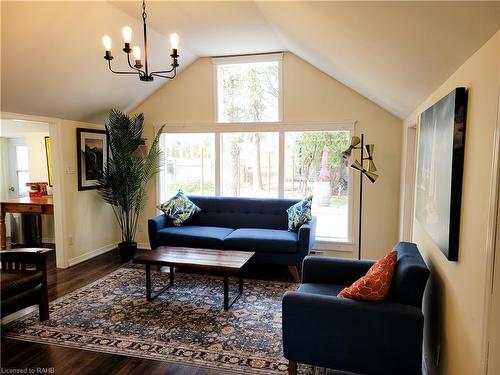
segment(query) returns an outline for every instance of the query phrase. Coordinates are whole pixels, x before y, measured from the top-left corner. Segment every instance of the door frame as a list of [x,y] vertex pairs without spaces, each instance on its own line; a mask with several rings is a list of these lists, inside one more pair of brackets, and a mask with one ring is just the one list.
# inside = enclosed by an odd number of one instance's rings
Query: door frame
[[402,194],[401,211],[402,217],[400,229],[400,240],[405,241],[411,241],[412,239],[414,216],[415,185],[416,179],[417,156],[418,138],[418,120],[416,124],[404,128],[404,137],[405,151],[403,169],[402,173],[404,183],[402,185]]
[[21,114],[6,112],[0,112],[0,119],[14,119],[47,123],[49,126],[49,136],[51,137],[52,155],[53,182],[54,211],[54,225],[56,249],[56,264],[57,268],[68,268],[68,263],[67,250],[64,239],[65,239],[64,212],[63,206],[64,198],[63,173],[64,171],[62,155],[61,124],[61,120],[56,118]]
[[489,355],[488,351],[490,336],[490,329],[492,317],[492,305],[494,282],[494,272],[500,272],[500,270],[495,270],[495,255],[500,257],[500,243],[497,243],[497,239],[500,213],[500,91],[498,97],[497,123],[494,134],[492,161],[492,176],[490,186],[490,195],[488,211],[488,222],[486,244],[486,248],[487,252],[486,257],[487,261],[486,266],[485,295],[483,331],[482,336],[481,365],[481,374],[486,375],[488,366],[488,359]]

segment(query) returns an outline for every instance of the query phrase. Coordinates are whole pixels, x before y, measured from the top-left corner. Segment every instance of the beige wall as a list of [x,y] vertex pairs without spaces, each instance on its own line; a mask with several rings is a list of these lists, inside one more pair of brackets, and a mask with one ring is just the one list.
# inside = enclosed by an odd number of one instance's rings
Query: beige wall
[[28,150],[29,167],[30,177],[30,181],[43,182],[48,182],[47,160],[46,156],[45,147],[45,142],[44,138],[49,135],[48,128],[47,131],[43,133],[26,133],[25,139]]
[[[495,36],[463,64],[460,68],[404,121],[405,126],[414,125],[419,114],[456,87],[464,86],[469,89],[468,110],[466,126],[465,157],[463,180],[459,258],[457,262],[448,261],[417,221],[414,222],[413,239],[417,244],[432,273],[427,289],[424,303],[425,323],[425,351],[428,365],[431,373],[449,374],[480,374],[483,349],[483,334],[487,260],[487,232],[490,208],[490,192],[493,169],[491,159],[493,152],[493,137],[497,119],[499,91],[500,45],[500,31]],[[435,366],[437,347],[440,346],[440,364]]]
[[[323,73],[291,53],[285,53],[283,63],[283,120],[288,122],[303,121],[328,121],[357,120],[356,134],[364,133],[367,141],[376,145],[375,156],[381,177],[374,186],[366,182],[364,192],[363,255],[368,258],[378,258],[392,248],[398,237],[398,219],[402,121],[359,94]],[[213,81],[213,66],[210,58],[201,58],[191,65],[174,80],[164,86],[135,109],[134,113],[143,112],[146,118],[147,138],[152,139],[152,126],[164,123],[213,123],[215,116],[214,90]],[[141,221],[143,231],[138,234],[138,243],[147,243],[147,218],[155,216],[156,188],[152,183],[147,207]],[[355,253],[338,253],[338,255],[355,257]],[[354,178],[356,190],[358,178]],[[353,200],[357,208],[357,198]]]
[[62,178],[64,234],[64,239],[68,263],[72,265],[114,248],[119,240],[119,234],[117,224],[111,208],[103,201],[95,190],[77,191],[77,161],[76,138],[76,128],[103,129],[103,126],[66,120],[62,120],[60,124],[60,134],[58,138],[62,140],[59,150],[61,151],[63,173]]

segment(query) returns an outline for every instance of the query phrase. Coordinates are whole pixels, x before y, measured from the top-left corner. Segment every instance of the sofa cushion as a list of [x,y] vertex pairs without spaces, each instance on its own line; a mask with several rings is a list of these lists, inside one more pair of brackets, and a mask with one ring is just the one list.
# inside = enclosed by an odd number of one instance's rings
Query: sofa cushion
[[300,285],[298,292],[302,292],[302,293],[322,295],[335,297],[345,287],[344,285],[332,284],[310,283],[305,283]]
[[180,226],[197,213],[198,213],[202,210],[197,206],[180,190],[177,194],[166,202],[157,207],[165,213],[169,218],[175,226]]
[[279,253],[297,253],[297,233],[283,230],[252,228],[244,228],[240,229],[236,229],[224,239],[224,249],[245,250],[258,252]]
[[163,245],[208,248],[223,248],[223,240],[234,230],[229,228],[202,226],[196,226],[186,225],[188,226],[176,227],[167,227],[158,231],[157,236],[159,242]]
[[1,299],[3,300],[9,298],[18,294],[29,290],[41,284],[42,283],[43,275],[41,271],[17,271],[1,270]]
[[295,204],[287,209],[288,219],[288,231],[297,231],[302,224],[309,222],[312,218],[312,214],[311,210],[312,204],[312,196],[308,196],[301,201]]
[[341,297],[367,301],[383,301],[386,297],[389,291],[397,261],[397,252],[393,250],[380,259],[375,263],[371,267],[368,271],[365,276],[361,277],[350,286],[343,289],[338,296]]

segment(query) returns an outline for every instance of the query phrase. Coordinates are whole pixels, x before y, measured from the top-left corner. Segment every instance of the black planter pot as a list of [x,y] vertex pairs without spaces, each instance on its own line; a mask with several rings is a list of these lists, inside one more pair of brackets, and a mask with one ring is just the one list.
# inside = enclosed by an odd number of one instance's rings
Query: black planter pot
[[136,255],[137,251],[137,244],[136,242],[128,243],[122,242],[118,244],[119,255],[120,254],[122,261],[128,261],[130,260]]

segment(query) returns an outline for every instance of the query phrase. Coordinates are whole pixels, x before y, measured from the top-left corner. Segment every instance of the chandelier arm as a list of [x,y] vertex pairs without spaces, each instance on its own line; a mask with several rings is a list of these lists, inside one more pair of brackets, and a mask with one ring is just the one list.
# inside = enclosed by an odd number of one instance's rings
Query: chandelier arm
[[139,74],[140,77],[140,74],[138,73],[136,72],[131,72],[117,71],[113,70],[111,66],[111,62],[112,61],[108,60],[108,65],[111,72],[117,74],[132,74],[137,75]]
[[171,68],[173,69],[162,71],[156,71],[151,73],[154,74],[161,73],[159,74],[169,73],[173,72],[176,68],[176,67]]
[[127,60],[129,67],[138,72],[140,76],[143,75],[145,75],[145,72],[142,70],[133,66],[130,61],[130,53],[127,53]]
[[153,73],[151,73],[151,76],[161,77],[162,78],[171,79],[175,78],[175,72],[173,76],[166,76],[159,74],[156,72]]

